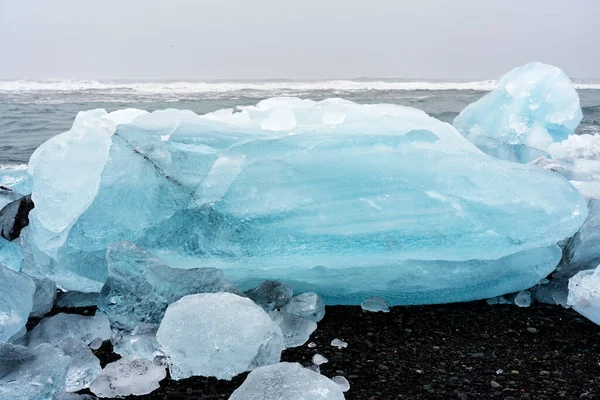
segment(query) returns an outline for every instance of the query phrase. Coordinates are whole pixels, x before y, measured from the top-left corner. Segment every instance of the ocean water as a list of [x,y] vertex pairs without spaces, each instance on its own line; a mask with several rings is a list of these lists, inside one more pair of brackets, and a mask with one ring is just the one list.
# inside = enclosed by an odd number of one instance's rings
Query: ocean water
[[[83,81],[62,80],[58,81],[0,81],[0,164],[26,164],[34,150],[46,140],[69,129],[77,112],[97,108],[103,108],[110,112],[121,108],[134,107],[150,111],[167,108],[188,109],[200,114],[223,108],[254,104],[262,99],[275,96],[294,96],[316,100],[334,97],[340,97],[359,103],[391,103],[418,108],[443,121],[450,122],[466,106],[496,87],[494,80],[467,82],[423,82],[392,80],[270,81],[251,82],[247,81],[232,82],[116,81]],[[574,82],[580,96],[584,117],[577,133],[600,133],[600,82]]]

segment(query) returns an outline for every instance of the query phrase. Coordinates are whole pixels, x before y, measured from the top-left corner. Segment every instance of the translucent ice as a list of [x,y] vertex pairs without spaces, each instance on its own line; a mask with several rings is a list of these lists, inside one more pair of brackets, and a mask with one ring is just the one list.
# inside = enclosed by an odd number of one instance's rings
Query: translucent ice
[[346,378],[342,376],[335,376],[330,379],[337,384],[343,392],[347,392],[350,388],[350,384]]
[[89,293],[74,291],[70,291],[68,292],[64,292],[57,296],[56,307],[75,308],[96,306],[98,301],[98,293]]
[[307,292],[292,298],[289,304],[288,304],[281,310],[288,313],[293,314],[314,322],[318,322],[325,316],[325,305],[320,296],[313,292]]
[[332,346],[336,347],[339,349],[346,348],[348,345],[348,343],[341,340],[337,338],[336,338],[332,340],[331,345]]
[[143,325],[137,327],[131,331],[122,331],[117,334],[117,336],[112,338],[114,352],[124,357],[128,356],[132,356],[136,358],[145,358],[153,361],[155,357],[160,351],[160,346],[156,338],[156,333],[158,329],[158,325]]
[[31,194],[32,181],[30,176],[27,171],[27,165],[0,165],[0,186],[20,194],[21,195]]
[[35,285],[32,279],[25,275],[7,268],[0,264],[0,280],[2,287],[0,291],[0,342],[6,342],[23,328],[27,322],[28,318],[33,306],[33,298],[35,291]]
[[0,237],[0,265],[3,265],[10,269],[14,271],[20,271],[22,262],[22,254],[21,249],[17,243],[10,241]]
[[297,363],[284,363],[277,364],[258,368],[250,373],[243,384],[231,395],[230,400],[290,400],[294,399],[311,400],[344,400],[344,394],[336,383],[324,376],[303,367]]
[[151,360],[125,357],[107,365],[96,379],[90,384],[90,390],[96,395],[100,397],[124,397],[130,395],[141,395],[150,393],[160,387],[158,383],[166,377],[166,371],[164,367],[155,365]]
[[547,153],[552,142],[562,141],[575,131],[583,116],[580,106],[579,97],[567,75],[559,68],[541,63],[533,62],[514,69],[500,78],[498,88],[467,107],[456,117],[453,124],[470,140],[487,153],[499,158],[522,162],[528,162]]
[[361,308],[366,311],[373,312],[388,312],[390,311],[388,303],[381,297],[374,296],[366,299],[361,303]]
[[[176,268],[215,267],[223,270],[227,278],[247,289],[266,279],[280,280],[300,292],[317,291],[327,302],[355,304],[372,295],[384,296],[392,305],[473,300],[529,288],[556,267],[554,244],[573,235],[586,218],[586,203],[579,193],[563,178],[539,168],[497,160],[482,153],[451,126],[413,109],[391,105],[361,105],[338,99],[315,101],[275,97],[238,111],[224,110],[200,116],[188,111],[167,110],[137,115],[126,123],[110,124],[109,117],[98,111],[79,115],[70,131],[42,145],[32,157],[33,197],[36,204],[23,246],[23,271],[47,275],[65,290],[99,291],[108,275],[106,249],[116,240],[134,241]],[[65,190],[56,194],[57,185]]]
[[260,285],[245,292],[245,295],[262,307],[267,312],[284,307],[285,305],[289,303],[293,295],[293,290],[288,286],[281,282],[272,280],[268,280],[260,284]]
[[220,379],[230,379],[237,374],[260,366],[279,362],[280,356],[283,349],[283,340],[281,330],[261,308],[250,300],[230,293],[188,295],[168,307],[157,333],[157,339],[168,358],[170,374],[173,379],[180,380],[194,375],[207,376],[214,376]]
[[531,295],[530,291],[526,290],[519,292],[515,297],[514,301],[517,306],[522,307],[529,307],[531,304],[532,298],[531,300]]
[[303,345],[309,340],[310,336],[317,328],[317,324],[313,321],[305,319],[297,315],[282,311],[271,311],[269,314],[273,320],[278,324],[281,329],[283,336],[284,344],[286,348],[297,347]]
[[0,343],[0,398],[8,400],[24,400],[29,399],[50,400],[63,391],[68,367],[70,362],[70,358],[54,347],[48,344],[43,344],[36,347],[26,347],[4,343]]
[[56,347],[71,358],[66,377],[65,390],[69,392],[74,392],[89,387],[90,383],[99,375],[102,369],[99,360],[92,352],[89,347],[79,340],[73,337],[68,336],[58,342]]
[[33,278],[36,288],[33,300],[33,307],[30,315],[36,317],[41,317],[50,312],[53,307],[57,294],[56,284],[52,281],[48,279],[39,279]]
[[62,313],[51,317],[47,317],[41,320],[35,328],[27,333],[23,340],[23,344],[30,346],[34,346],[43,343],[48,343],[56,345],[64,338],[70,336],[82,341],[86,346],[97,338],[104,340],[110,339],[111,335],[110,325],[107,317],[103,314],[99,314],[95,316],[83,316],[75,314],[68,314]]
[[107,254],[109,276],[100,293],[98,300],[98,309],[107,314],[111,322],[111,326],[123,329],[132,329],[139,325],[160,323],[168,305],[188,294],[215,292],[227,290],[231,285],[225,280],[222,271],[212,268],[174,269],[166,265],[158,258],[129,242],[117,242],[109,247]]
[[600,325],[600,266],[595,269],[585,270],[580,272],[570,279],[568,289],[569,289],[567,303],[575,310],[596,324]]
[[328,359],[323,356],[319,354],[315,354],[312,358],[312,363],[315,365],[319,366],[323,364],[328,362]]

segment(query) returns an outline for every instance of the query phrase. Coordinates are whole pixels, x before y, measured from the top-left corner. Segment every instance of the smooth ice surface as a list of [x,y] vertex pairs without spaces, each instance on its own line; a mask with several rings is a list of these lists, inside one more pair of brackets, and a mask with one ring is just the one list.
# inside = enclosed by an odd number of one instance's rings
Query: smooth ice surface
[[13,400],[50,400],[63,391],[68,367],[71,359],[50,344],[43,344],[36,347],[26,347],[4,343],[0,343],[0,399]]
[[214,268],[174,269],[169,267],[156,257],[130,242],[117,242],[109,247],[107,254],[109,276],[100,293],[98,300],[98,309],[107,314],[112,326],[122,329],[132,329],[139,325],[160,323],[168,305],[189,294],[213,292],[228,290],[231,286],[224,278],[223,272]]
[[3,265],[14,271],[20,271],[22,262],[22,254],[21,249],[17,243],[10,241],[0,237],[0,265]]
[[385,299],[381,297],[374,296],[366,299],[361,303],[361,308],[366,311],[373,312],[390,312],[389,306]]
[[36,287],[33,299],[33,307],[30,315],[34,317],[41,317],[50,312],[53,307],[57,294],[56,284],[52,281],[48,279],[39,279],[33,278]]
[[475,144],[487,153],[498,158],[522,162],[528,162],[541,156],[548,152],[551,143],[564,140],[573,133],[583,118],[578,95],[567,75],[557,67],[535,62],[515,68],[501,77],[498,83],[498,88],[468,106],[455,118],[453,125]]
[[220,379],[230,379],[237,374],[260,366],[279,362],[283,346],[283,337],[280,329],[264,310],[249,299],[229,293],[187,295],[169,306],[157,332],[157,339],[168,358],[170,374],[173,379],[178,380],[196,375],[205,376],[214,376]]
[[330,379],[337,384],[343,392],[347,392],[350,388],[350,384],[348,380],[343,376],[335,376]]
[[56,346],[65,354],[71,358],[66,377],[65,390],[69,392],[74,392],[89,387],[90,383],[99,375],[102,369],[99,360],[92,352],[88,346],[76,338],[68,336],[58,342]]
[[118,332],[116,336],[111,339],[113,346],[114,352],[124,357],[128,356],[132,356],[136,358],[145,358],[150,360],[154,360],[155,356],[162,353],[160,350],[160,346],[156,338],[156,333],[158,329],[159,325],[143,325],[137,327],[131,331],[124,331]]
[[580,272],[570,279],[568,287],[569,290],[567,302],[572,308],[596,324],[600,325],[600,266],[595,269],[585,270]]
[[297,363],[287,363],[286,362],[259,368],[250,373],[243,384],[232,394],[229,400],[344,400],[343,392],[337,384],[326,377],[301,366]]
[[42,319],[34,329],[28,332],[23,339],[22,343],[30,346],[34,346],[43,343],[48,343],[56,345],[64,338],[70,336],[75,338],[88,345],[97,338],[104,340],[110,339],[111,335],[110,325],[108,319],[105,314],[100,314],[93,316],[85,316],[74,314],[70,314],[60,313],[60,314]]
[[245,295],[261,307],[267,312],[271,311],[275,309],[280,309],[289,303],[293,295],[293,289],[281,282],[272,280],[268,280],[255,287],[245,292]]
[[282,311],[299,316],[305,319],[315,322],[322,320],[325,314],[325,304],[320,296],[313,292],[307,292],[293,297],[289,303],[282,309]]
[[319,354],[315,354],[312,358],[312,363],[315,365],[319,366],[323,364],[328,362],[328,359],[323,356]]
[[286,348],[297,347],[303,345],[310,339],[310,335],[317,329],[317,325],[315,322],[287,312],[281,311],[271,311],[269,314],[273,320],[279,325],[283,335],[284,345]]
[[150,393],[159,387],[159,382],[166,377],[166,371],[164,367],[155,365],[151,360],[125,357],[107,365],[90,385],[90,390],[96,395],[100,397],[124,397],[130,395],[141,395]]
[[35,291],[35,285],[32,279],[25,275],[7,268],[0,264],[0,283],[2,287],[0,290],[0,342],[6,342],[14,335],[18,333],[26,324],[33,305],[33,298]]
[[[451,126],[414,109],[392,105],[361,105],[336,98],[317,102],[292,98],[274,98],[237,110],[222,110],[199,116],[190,111],[164,110],[146,114],[130,111],[129,123],[114,125],[102,111],[79,113],[71,131],[43,144],[32,157],[33,197],[36,204],[23,247],[23,271],[49,275],[61,288],[98,292],[108,275],[106,250],[115,240],[131,240],[166,261],[172,268],[211,267],[222,269],[226,277],[248,289],[267,279],[281,280],[299,292],[316,291],[328,302],[355,304],[374,294],[387,298],[391,305],[471,300],[526,289],[554,268],[551,246],[573,235],[586,218],[586,203],[579,193],[561,177],[533,166],[505,162],[485,155]],[[535,261],[530,252],[544,253]]]

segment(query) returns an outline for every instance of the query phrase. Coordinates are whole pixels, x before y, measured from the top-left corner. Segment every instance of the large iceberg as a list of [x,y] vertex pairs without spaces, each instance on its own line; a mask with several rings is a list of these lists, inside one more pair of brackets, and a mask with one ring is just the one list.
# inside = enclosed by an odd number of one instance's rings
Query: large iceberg
[[498,88],[468,106],[455,118],[453,125],[481,149],[494,157],[521,162],[528,162],[547,154],[551,143],[564,140],[573,133],[583,118],[579,97],[569,78],[560,68],[537,62],[532,62],[514,69],[501,77],[498,83]]
[[198,115],[190,111],[166,110],[147,113],[132,109],[109,114],[100,109],[78,114],[71,130],[44,143],[32,156],[29,168],[33,178],[33,199],[36,206],[30,216],[31,223],[23,235],[23,270],[35,276],[46,275],[66,290],[99,291],[108,275],[106,250],[114,241],[127,240],[142,246],[175,268],[217,267],[229,278],[246,290],[269,278],[289,283],[297,292],[316,291],[328,302],[359,304],[365,298],[377,294],[393,304],[431,303],[485,298],[528,288],[554,269],[561,255],[556,243],[572,236],[586,219],[587,209],[584,199],[564,178],[535,167],[498,160],[483,153],[451,126],[415,109],[392,105],[361,105],[336,98],[317,102],[292,98],[272,98],[253,106]]

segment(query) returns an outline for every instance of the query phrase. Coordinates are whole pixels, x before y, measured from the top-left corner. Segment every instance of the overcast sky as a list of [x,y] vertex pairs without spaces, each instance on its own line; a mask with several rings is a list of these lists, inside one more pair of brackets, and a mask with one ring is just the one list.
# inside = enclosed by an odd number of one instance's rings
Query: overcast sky
[[600,78],[600,0],[227,0],[0,0],[0,78],[42,78],[217,79],[288,78],[305,79],[371,77],[462,79],[493,78],[520,64],[535,60],[558,65],[574,78]]

